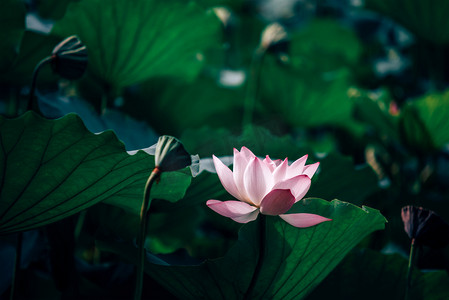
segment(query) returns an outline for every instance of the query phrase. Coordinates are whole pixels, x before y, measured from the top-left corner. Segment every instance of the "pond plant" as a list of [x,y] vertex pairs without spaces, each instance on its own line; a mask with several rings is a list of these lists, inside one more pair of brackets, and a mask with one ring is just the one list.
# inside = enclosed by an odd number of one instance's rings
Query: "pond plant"
[[0,5],[0,271],[0,299],[380,299],[449,299],[449,98],[447,6],[437,1],[401,0],[383,1],[167,0],[1,0]]

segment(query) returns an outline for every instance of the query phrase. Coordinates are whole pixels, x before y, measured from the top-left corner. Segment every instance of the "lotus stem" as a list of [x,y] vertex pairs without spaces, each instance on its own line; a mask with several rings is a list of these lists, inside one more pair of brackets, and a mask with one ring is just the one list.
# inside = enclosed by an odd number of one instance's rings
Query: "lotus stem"
[[150,193],[153,183],[159,179],[161,174],[161,170],[157,167],[153,169],[146,183],[144,194],[144,198],[142,204],[140,214],[140,232],[139,236],[137,240],[138,252],[138,257],[136,273],[136,286],[134,300],[140,300],[142,295],[143,279],[143,275],[145,259],[145,241],[147,224],[149,208],[150,204]]
[[415,240],[414,237],[411,241],[410,253],[409,256],[408,269],[406,279],[406,283],[405,300],[408,300],[409,298],[410,291],[412,287],[412,279],[413,263],[416,251],[415,250]]
[[34,96],[36,88],[38,74],[42,67],[49,63],[53,58],[54,57],[50,56],[43,59],[38,63],[33,72],[31,88],[30,89],[29,98],[27,108],[27,110],[35,110],[38,108],[35,105]]
[[259,235],[259,255],[257,261],[251,281],[245,294],[244,297],[245,300],[252,299],[252,295],[255,287],[258,280],[263,263],[265,255],[266,241],[266,216],[262,214],[259,214],[259,229],[258,227]]
[[19,232],[17,236],[16,247],[16,253],[14,267],[12,277],[11,289],[10,294],[10,300],[13,300],[15,296],[16,279],[17,279],[20,269],[22,253],[23,236],[23,232]]
[[254,53],[252,59],[249,78],[244,103],[243,128],[247,126],[252,124],[256,101],[258,97],[258,90],[259,90],[261,74],[264,57],[266,52],[265,49],[260,47]]

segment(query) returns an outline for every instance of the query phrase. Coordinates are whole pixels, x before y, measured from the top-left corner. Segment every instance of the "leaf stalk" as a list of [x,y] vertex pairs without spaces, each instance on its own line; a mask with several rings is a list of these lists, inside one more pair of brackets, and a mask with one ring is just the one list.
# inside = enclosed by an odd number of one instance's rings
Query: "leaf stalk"
[[50,63],[54,56],[50,56],[43,59],[38,63],[33,72],[32,81],[30,90],[28,103],[27,108],[27,110],[32,110],[36,111],[37,110],[37,106],[35,105],[34,96],[36,88],[38,74],[42,67],[49,63]]
[[413,264],[415,257],[416,253],[415,248],[415,241],[414,237],[411,241],[410,253],[409,256],[408,269],[406,279],[406,283],[405,300],[408,300],[412,286],[412,278]]

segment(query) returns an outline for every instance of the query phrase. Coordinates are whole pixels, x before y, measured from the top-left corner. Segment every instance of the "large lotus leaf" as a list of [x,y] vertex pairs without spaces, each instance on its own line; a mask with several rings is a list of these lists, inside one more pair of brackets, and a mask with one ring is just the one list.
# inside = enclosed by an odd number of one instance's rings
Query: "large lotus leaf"
[[289,51],[291,64],[297,68],[306,69],[318,69],[324,72],[334,71],[340,68],[345,68],[349,66],[354,65],[359,61],[362,53],[362,46],[355,33],[349,29],[344,27],[334,20],[328,19],[316,19],[308,23],[301,31],[293,32],[290,38],[290,44]]
[[430,94],[408,104],[404,107],[400,117],[400,127],[403,140],[409,146],[417,150],[428,151],[436,150],[440,149],[449,142],[449,124],[447,121],[449,118],[449,91],[441,94]]
[[292,126],[299,127],[311,127],[323,125],[340,125],[347,124],[352,115],[352,103],[348,97],[348,92],[351,82],[349,74],[346,70],[342,69],[334,72],[322,73],[318,70],[312,71],[297,70],[291,66],[278,63],[270,56],[267,56],[263,64],[260,92],[262,102],[267,106],[267,111],[278,114],[280,119]]
[[[333,219],[333,221],[323,223],[313,227],[299,229],[288,224],[278,217],[266,217],[266,233],[265,256],[261,258],[261,269],[251,299],[302,299],[314,289],[357,243],[373,231],[384,228],[385,218],[377,211],[366,207],[361,209],[351,204],[335,200],[329,202],[319,199],[308,199],[298,203],[294,208],[295,212],[317,213]],[[146,272],[180,299],[242,299],[248,288],[260,253],[258,234],[260,218],[243,226],[240,232],[238,241],[223,258],[208,261],[196,266],[165,266],[147,263],[145,267]],[[135,262],[134,248],[125,248],[121,245],[110,243],[102,246],[123,255]]]
[[[385,255],[368,249],[364,249],[354,251],[345,257],[339,266],[332,271],[329,275],[314,291],[307,299],[310,300],[326,299],[331,298],[336,300],[357,299],[375,300],[380,299],[404,299],[406,287],[406,278],[408,261],[404,258],[396,254]],[[449,299],[449,278],[445,271],[429,272],[424,272],[414,269],[412,277],[412,288],[407,299],[414,300],[426,300]]]
[[89,0],[69,5],[66,15],[56,23],[51,33],[64,37],[75,33],[87,46],[89,53],[89,71],[110,89],[118,89],[144,80],[151,77],[162,76],[171,76],[190,79],[196,77],[204,62],[202,52],[211,47],[216,46],[219,38],[219,22],[215,15],[206,13],[192,2],[173,0],[164,1],[150,0]]
[[[142,151],[130,156],[125,150],[123,143],[119,142],[113,132],[109,131],[99,134],[94,134],[88,131],[78,116],[71,114],[57,120],[46,120],[30,112],[16,119],[0,118],[0,140],[1,144],[0,163],[1,188],[0,197],[0,233],[2,234],[35,228],[61,219],[76,213],[96,203],[106,199],[118,199],[124,201],[141,201],[145,182],[154,166],[154,157]],[[168,186],[162,181],[156,188],[160,197],[164,198],[165,194],[177,193],[183,195],[188,185],[185,181],[176,186]],[[179,171],[164,174],[166,178],[179,175]]]
[[388,1],[378,0],[366,0],[365,3],[366,8],[375,10],[392,18],[415,34],[421,38],[428,40],[434,43],[443,44],[447,44],[449,41],[449,21],[447,17],[449,13],[449,2],[445,1],[433,0],[421,1],[423,0],[392,0]]

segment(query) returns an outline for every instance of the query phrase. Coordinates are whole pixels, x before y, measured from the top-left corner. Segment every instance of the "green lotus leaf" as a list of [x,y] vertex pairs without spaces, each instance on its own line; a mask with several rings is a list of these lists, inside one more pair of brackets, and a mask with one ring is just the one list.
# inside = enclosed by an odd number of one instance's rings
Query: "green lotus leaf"
[[192,2],[173,0],[164,1],[150,0],[90,0],[70,4],[64,17],[56,23],[51,33],[63,37],[76,34],[86,44],[89,52],[89,70],[105,87],[115,90],[140,82],[151,77],[160,77],[169,76],[186,79],[196,78],[204,62],[203,52],[210,47],[216,47],[220,29],[217,17],[211,13],[207,13]]
[[[93,134],[87,130],[79,117],[73,113],[57,120],[46,120],[29,111],[17,119],[0,119],[0,234],[26,230],[51,223],[67,217],[103,200],[137,202],[141,201],[146,180],[154,166],[154,157],[142,151],[130,156],[126,151],[123,144],[116,137],[112,131],[106,131],[100,134]],[[170,186],[161,181],[155,194],[162,198],[180,188]],[[183,195],[189,182],[181,186],[181,195]],[[170,174],[179,175],[177,171],[165,174],[170,179]],[[171,180],[165,180],[168,184]]]

